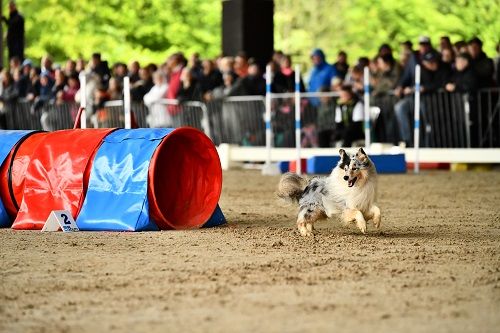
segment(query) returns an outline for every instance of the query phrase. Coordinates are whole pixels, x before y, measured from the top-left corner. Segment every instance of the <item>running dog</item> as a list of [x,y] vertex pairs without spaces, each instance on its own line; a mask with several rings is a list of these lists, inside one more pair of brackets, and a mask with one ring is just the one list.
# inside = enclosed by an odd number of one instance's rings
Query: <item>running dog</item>
[[313,236],[313,224],[318,220],[329,218],[336,215],[346,224],[354,222],[363,234],[367,230],[367,221],[372,221],[376,228],[380,228],[381,218],[380,209],[375,205],[377,185],[377,174],[374,164],[361,147],[355,154],[350,155],[340,148],[340,161],[328,177],[315,177],[310,180],[293,173],[286,173],[281,177],[278,187],[277,196],[288,202],[298,203],[299,207],[297,226],[301,236]]

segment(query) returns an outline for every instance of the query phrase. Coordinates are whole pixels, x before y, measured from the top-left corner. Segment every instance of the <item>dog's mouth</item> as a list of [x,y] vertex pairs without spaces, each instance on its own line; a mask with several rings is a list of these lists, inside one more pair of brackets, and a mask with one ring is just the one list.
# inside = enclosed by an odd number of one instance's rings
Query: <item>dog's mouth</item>
[[349,180],[348,181],[348,187],[353,187],[356,181],[357,181],[357,177],[355,177]]

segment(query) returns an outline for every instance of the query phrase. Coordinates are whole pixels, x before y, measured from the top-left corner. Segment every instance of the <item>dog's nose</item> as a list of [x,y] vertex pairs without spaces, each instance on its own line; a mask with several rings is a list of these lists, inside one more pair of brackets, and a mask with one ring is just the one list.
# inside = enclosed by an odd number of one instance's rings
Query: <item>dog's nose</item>
[[343,179],[347,181],[349,177],[348,176],[344,176]]

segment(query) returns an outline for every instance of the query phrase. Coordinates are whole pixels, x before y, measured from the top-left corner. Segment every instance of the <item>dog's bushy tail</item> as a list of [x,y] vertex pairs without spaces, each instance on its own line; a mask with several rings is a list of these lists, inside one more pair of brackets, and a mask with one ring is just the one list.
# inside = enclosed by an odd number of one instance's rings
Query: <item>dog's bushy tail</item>
[[298,202],[302,195],[304,190],[308,184],[307,178],[301,176],[294,173],[286,172],[288,173],[283,174],[279,182],[278,187],[276,194],[279,198],[289,203]]

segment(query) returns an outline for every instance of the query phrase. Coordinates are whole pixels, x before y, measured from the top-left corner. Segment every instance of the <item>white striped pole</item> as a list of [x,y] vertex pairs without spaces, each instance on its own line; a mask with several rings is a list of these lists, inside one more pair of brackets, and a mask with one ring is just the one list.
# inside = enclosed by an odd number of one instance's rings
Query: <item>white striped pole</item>
[[296,156],[296,173],[300,175],[302,173],[301,166],[301,151],[300,153],[301,147],[301,107],[300,84],[300,65],[296,65],[295,68],[295,126]]
[[266,69],[266,85],[265,108],[265,119],[266,141],[266,148],[267,152],[266,165],[269,166],[271,165],[271,142],[272,138],[271,125],[271,84],[272,80],[271,75],[271,66],[267,64]]
[[80,118],[80,128],[84,129],[87,127],[86,124],[86,119],[87,121],[86,114],[87,101],[86,82],[86,77],[84,72],[83,71],[79,74],[80,86],[80,105],[83,109]]
[[419,151],[420,129],[420,84],[421,70],[420,65],[416,65],[415,70],[415,92],[414,96],[415,100],[414,107],[415,105],[414,112],[414,150],[415,154],[414,171],[417,175],[419,172]]
[[369,151],[371,144],[371,135],[370,112],[370,102],[369,79],[369,68],[367,65],[364,69],[364,124],[365,144],[365,148]]
[[125,118],[124,121],[125,125],[125,129],[131,129],[132,124],[131,117],[131,105],[130,84],[130,78],[126,75],[123,80],[124,105],[124,114]]

